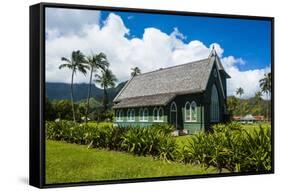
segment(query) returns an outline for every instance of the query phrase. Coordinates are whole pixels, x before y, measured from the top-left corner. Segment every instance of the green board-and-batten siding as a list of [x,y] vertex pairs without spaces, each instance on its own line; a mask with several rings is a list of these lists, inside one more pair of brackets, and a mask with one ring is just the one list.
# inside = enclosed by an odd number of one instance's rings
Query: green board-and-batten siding
[[[121,118],[121,120],[117,120],[117,116],[114,120],[116,125],[123,127],[129,126],[142,127],[146,127],[151,125],[154,123],[171,123],[170,109],[172,102],[176,103],[177,107],[177,123],[178,121],[177,129],[184,129],[188,130],[189,133],[193,134],[202,130],[204,130],[204,126],[202,125],[204,113],[203,105],[201,105],[196,95],[188,95],[184,96],[181,96],[177,97],[170,103],[165,106],[162,107],[164,111],[163,120],[161,121],[155,121],[153,118],[153,111],[155,107],[149,107],[134,108],[116,109],[115,111],[115,115],[116,117],[118,112],[122,110],[123,114]],[[185,105],[187,101],[191,103],[195,100],[196,106],[197,119],[196,121],[188,122],[190,121],[185,121]],[[141,116],[139,116],[139,113],[140,109],[144,109],[147,108],[148,110],[148,120],[145,122],[141,121]],[[133,121],[128,121],[127,111],[130,109],[134,109],[135,111],[135,120]]]
[[[115,112],[115,116],[114,121],[117,125],[122,127],[125,126],[129,126],[144,127],[152,125],[154,123],[167,123],[168,121],[166,112],[167,112],[165,107],[162,107],[164,112],[163,115],[163,120],[161,121],[154,121],[153,118],[153,112],[154,108],[160,108],[158,107],[141,107],[139,108],[134,108],[116,109]],[[142,121],[141,118],[142,116],[139,115],[141,109],[148,109],[148,120],[146,121]],[[134,109],[135,113],[135,117],[133,121],[128,120],[128,113],[127,113],[129,109]],[[117,112],[119,112],[120,111],[124,112],[123,113],[121,120],[117,120]]]

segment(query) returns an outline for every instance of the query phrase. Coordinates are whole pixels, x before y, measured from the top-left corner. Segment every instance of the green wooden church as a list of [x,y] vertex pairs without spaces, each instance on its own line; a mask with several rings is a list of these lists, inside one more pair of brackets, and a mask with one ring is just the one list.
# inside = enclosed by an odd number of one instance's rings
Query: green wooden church
[[228,117],[227,108],[227,85],[226,80],[231,77],[225,71],[221,62],[213,48],[208,58],[176,66],[165,68],[150,72],[141,74],[131,78],[113,100],[115,116],[114,123],[120,126],[148,126],[154,123],[167,123],[172,124],[180,131],[190,134],[209,129],[212,124],[226,121]]

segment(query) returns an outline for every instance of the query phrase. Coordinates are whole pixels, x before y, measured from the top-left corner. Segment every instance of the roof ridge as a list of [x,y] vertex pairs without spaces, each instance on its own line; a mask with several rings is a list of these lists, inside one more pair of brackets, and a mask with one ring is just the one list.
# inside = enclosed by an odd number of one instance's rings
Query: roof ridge
[[148,95],[137,96],[133,97],[125,98],[118,100],[119,101],[131,99],[134,99],[148,97],[155,96],[170,95],[180,95],[184,94],[193,93],[203,92],[204,90],[202,88],[198,88],[200,89],[196,89],[195,91],[179,91],[167,93],[160,93]]
[[189,64],[190,64],[203,61],[205,60],[209,60],[211,58],[206,58],[202,59],[186,63],[173,66],[171,66],[164,68],[159,69],[147,72],[139,74],[140,75],[134,76],[136,77],[152,73],[161,71],[174,68],[182,66]]
[[177,92],[172,92],[170,93],[160,93],[148,95],[136,96],[135,97],[123,98],[124,99],[131,99],[140,98],[152,96],[167,95],[176,95]]

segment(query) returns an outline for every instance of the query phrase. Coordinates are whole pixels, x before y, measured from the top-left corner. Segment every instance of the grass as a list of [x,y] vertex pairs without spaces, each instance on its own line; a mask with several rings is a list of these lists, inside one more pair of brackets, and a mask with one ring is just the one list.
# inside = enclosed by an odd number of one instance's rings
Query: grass
[[71,144],[55,141],[48,141],[46,143],[46,184],[59,183],[64,183],[90,181],[109,180],[156,177],[167,176],[187,175],[198,174],[205,174],[218,173],[215,168],[210,168],[206,169],[197,165],[185,165],[178,163],[171,162],[171,163],[153,159],[152,157],[139,157],[126,153],[97,149],[87,149],[87,146]]
[[89,120],[88,125],[92,126],[96,126],[96,125],[100,126],[104,126],[108,125],[109,126],[114,124],[111,122],[102,122],[90,121]]
[[271,124],[267,123],[255,123],[251,124],[242,124],[242,128],[248,132],[251,133],[255,132],[253,131],[255,130],[259,131],[259,128],[260,124],[263,128],[267,128],[271,127]]

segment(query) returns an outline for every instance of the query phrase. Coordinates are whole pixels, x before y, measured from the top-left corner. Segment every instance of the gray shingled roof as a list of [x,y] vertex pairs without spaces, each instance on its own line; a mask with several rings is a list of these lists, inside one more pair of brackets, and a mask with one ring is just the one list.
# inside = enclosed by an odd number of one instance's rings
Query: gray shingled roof
[[184,94],[188,94],[202,92],[206,89],[208,81],[216,56],[211,56],[206,59],[175,66],[141,74],[132,78],[127,83],[115,98],[114,101],[115,105],[114,108],[136,107],[152,105],[164,105],[170,101],[175,95]]
[[125,99],[118,103],[113,106],[113,108],[119,108],[136,107],[141,107],[154,105],[155,106],[164,106],[176,96],[175,94],[157,94],[159,95],[144,96],[131,98]]

